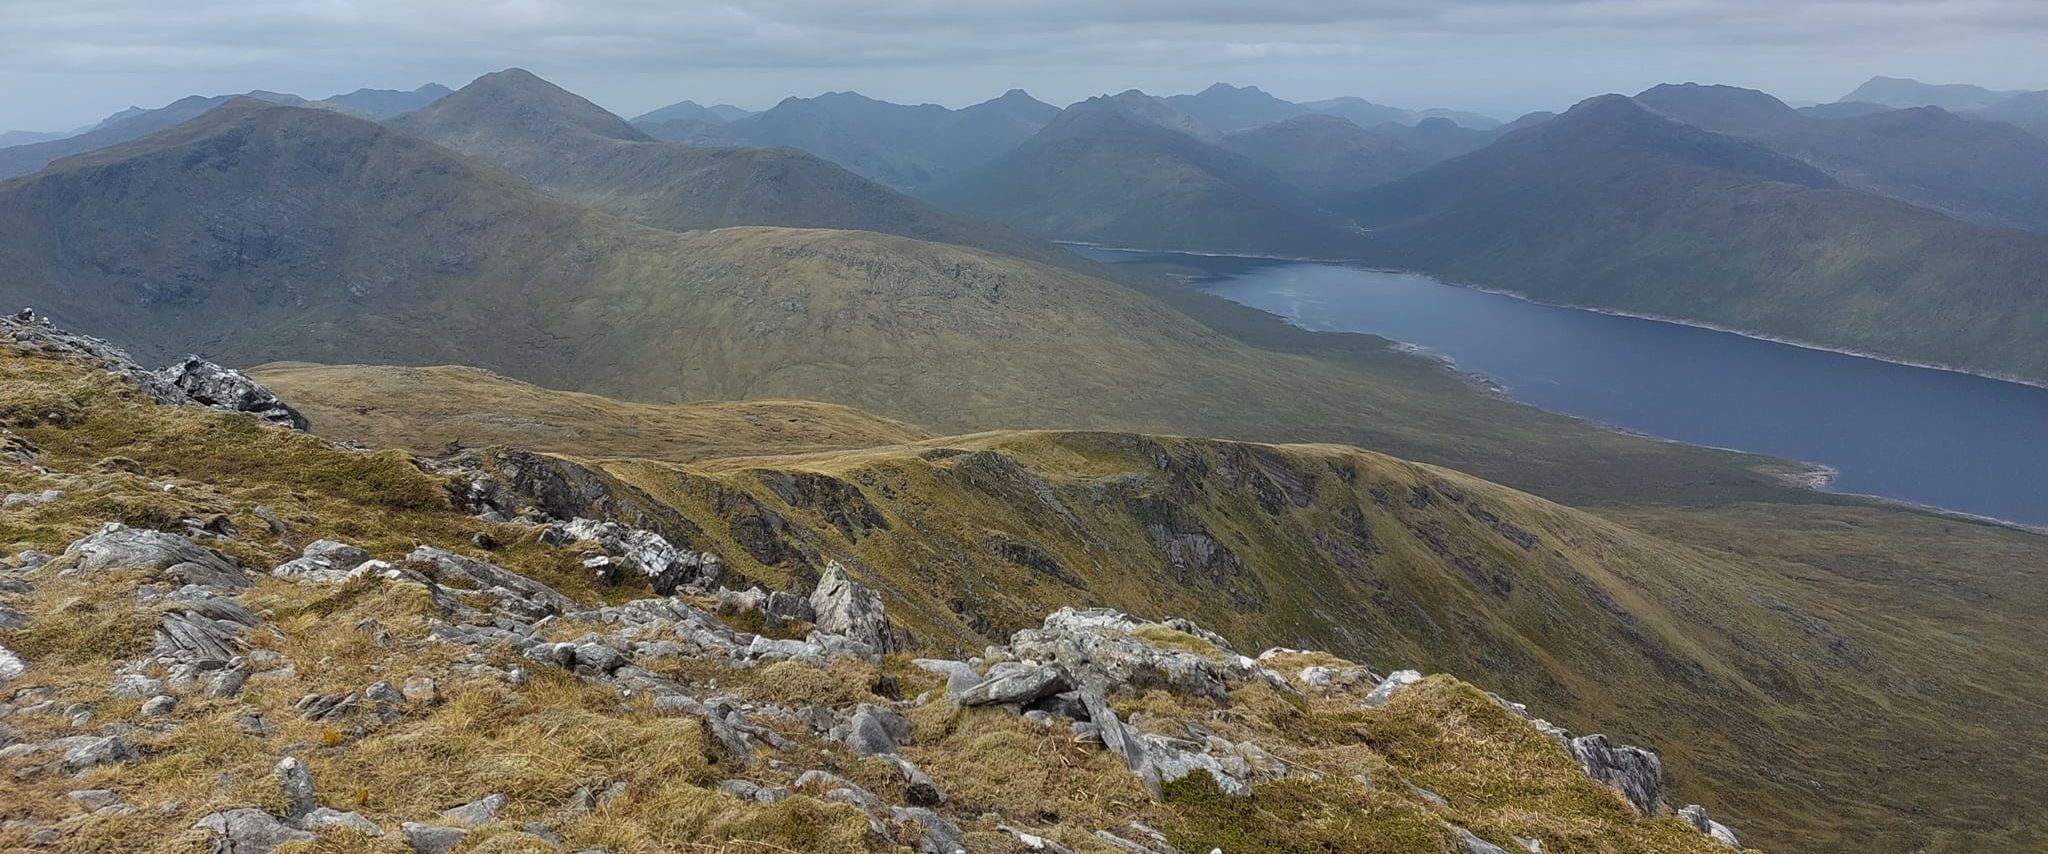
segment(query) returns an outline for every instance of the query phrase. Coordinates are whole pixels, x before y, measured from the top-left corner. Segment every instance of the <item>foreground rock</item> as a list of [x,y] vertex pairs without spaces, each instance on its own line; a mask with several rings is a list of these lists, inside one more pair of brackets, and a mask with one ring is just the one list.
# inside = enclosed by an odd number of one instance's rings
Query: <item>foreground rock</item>
[[15,347],[49,356],[65,357],[89,363],[131,381],[150,399],[165,405],[199,405],[222,410],[252,413],[269,422],[304,432],[309,426],[304,416],[277,397],[273,392],[236,371],[193,356],[156,372],[139,366],[129,354],[101,339],[60,330],[32,310],[26,309],[0,319],[0,335],[12,341]]
[[193,356],[188,356],[183,360],[157,373],[166,383],[182,391],[191,402],[219,409],[251,413],[266,421],[300,431],[309,430],[309,423],[303,415],[268,389],[239,372]]

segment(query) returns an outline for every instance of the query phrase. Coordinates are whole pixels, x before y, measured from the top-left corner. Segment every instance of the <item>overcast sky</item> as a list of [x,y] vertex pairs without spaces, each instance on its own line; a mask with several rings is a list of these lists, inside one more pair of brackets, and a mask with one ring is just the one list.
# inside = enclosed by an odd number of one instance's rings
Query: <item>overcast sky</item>
[[1789,100],[1832,100],[1875,73],[2007,88],[2048,88],[2048,0],[899,0],[889,3],[819,0],[0,0],[0,129],[53,130],[87,124],[128,105],[157,106],[184,95],[271,89],[316,98],[361,87],[410,88],[430,80],[458,86],[481,73],[521,65],[628,116],[684,98],[762,108],[787,95],[851,89],[890,100],[965,105],[1019,86],[1055,104],[1135,86],[1158,94],[1194,91],[1218,80],[1257,85],[1295,101],[1352,94],[1403,107],[1456,107],[1510,117],[1532,109],[1558,109],[1594,93],[1635,91],[1666,81],[1720,82],[1766,89]]

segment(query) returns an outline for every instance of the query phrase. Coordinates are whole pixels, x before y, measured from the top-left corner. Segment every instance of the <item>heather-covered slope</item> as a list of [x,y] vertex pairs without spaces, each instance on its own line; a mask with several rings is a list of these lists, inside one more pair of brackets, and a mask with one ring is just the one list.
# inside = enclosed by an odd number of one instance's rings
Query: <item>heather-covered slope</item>
[[616,852],[767,849],[815,852],[1000,850],[1165,851],[1165,847],[1454,853],[1474,839],[1535,839],[1558,848],[1702,854],[1727,849],[1672,814],[1644,754],[1592,736],[1577,741],[1449,676],[1387,678],[1323,652],[1280,651],[1256,663],[1196,624],[1065,609],[970,661],[913,661],[949,644],[908,638],[887,611],[917,602],[874,593],[867,569],[827,568],[823,577],[772,600],[704,553],[678,552],[656,533],[531,512],[507,520],[463,463],[344,448],[240,414],[152,403],[102,364],[61,356],[62,332],[0,319],[0,489],[18,498],[0,507],[0,735],[0,847],[91,851],[530,851],[597,846]]
[[[999,432],[919,441],[907,446],[776,456],[685,451],[667,461],[622,459],[597,436],[561,435],[546,446],[563,457],[487,456],[505,484],[541,495],[555,514],[610,512],[715,553],[768,586],[802,582],[838,560],[884,592],[898,621],[927,642],[974,650],[1066,603],[1188,615],[1245,648],[1278,645],[1326,648],[1375,666],[1452,670],[1578,728],[1618,728],[1636,741],[1682,730],[1683,740],[1657,740],[1681,797],[1694,792],[1756,843],[1793,851],[1932,846],[1943,836],[1915,816],[1938,778],[1954,839],[2034,839],[1998,805],[2012,793],[2005,775],[2035,773],[2009,746],[2037,736],[2019,722],[2048,698],[2008,693],[2033,648],[2020,615],[2045,603],[2025,568],[2048,556],[2042,536],[1892,509],[1784,503],[1613,509],[1620,523],[1446,471],[1340,446],[1269,446],[1115,433]],[[434,381],[377,398],[351,391],[358,368],[333,368],[324,382],[289,371],[261,371],[313,416],[376,406],[376,421],[336,423],[331,434],[438,450],[446,434],[434,416],[409,429],[405,411],[458,397],[488,413],[489,390]],[[616,429],[617,409],[590,410],[594,430]],[[487,443],[496,419],[480,418],[467,436]],[[1938,685],[1913,681],[1932,670],[1955,674]],[[1978,649],[1984,634],[2000,636],[1998,653]],[[561,412],[578,411],[580,397],[564,396]],[[1910,761],[1908,777],[1878,770]]]

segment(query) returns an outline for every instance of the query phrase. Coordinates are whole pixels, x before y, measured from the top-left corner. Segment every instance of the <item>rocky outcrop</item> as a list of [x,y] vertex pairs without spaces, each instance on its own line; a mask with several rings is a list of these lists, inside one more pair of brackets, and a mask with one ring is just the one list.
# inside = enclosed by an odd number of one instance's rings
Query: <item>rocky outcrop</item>
[[820,632],[844,636],[885,653],[900,651],[910,642],[906,633],[894,627],[886,617],[880,595],[852,579],[843,567],[836,562],[829,564],[809,598],[809,603],[815,615],[814,624]]
[[164,405],[192,404],[228,411],[249,412],[268,422],[302,431],[310,426],[304,416],[277,397],[273,392],[238,372],[194,356],[156,372],[142,367],[126,352],[100,339],[61,330],[29,308],[0,319],[0,334],[26,351],[84,362],[131,381],[148,398]]
[[725,564],[717,555],[678,548],[659,533],[610,521],[577,518],[564,522],[549,523],[545,537],[550,541],[564,544],[581,542],[596,547],[585,555],[584,566],[608,583],[616,581],[619,569],[629,570],[644,576],[657,594],[670,595],[683,587],[702,593],[713,588],[725,575]]
[[353,571],[370,561],[370,555],[359,547],[325,539],[312,542],[303,549],[300,557],[280,565],[272,570],[272,575],[286,579],[316,583],[337,584],[347,581]]
[[1741,850],[1741,845],[1734,831],[1727,826],[1711,818],[1704,806],[1693,804],[1680,808],[1677,812],[1679,818],[1700,832],[1706,834],[1715,840],[1732,849]]
[[1571,755],[1593,779],[1618,789],[1643,815],[1656,815],[1663,803],[1663,780],[1661,763],[1655,753],[1638,747],[1612,745],[1604,735],[1594,734],[1570,739],[1568,746]]
[[185,359],[158,372],[163,381],[182,391],[190,402],[218,409],[251,413],[268,422],[301,431],[309,430],[309,422],[300,412],[288,405],[272,392],[241,373],[194,356]]
[[107,523],[94,533],[71,543],[61,557],[67,571],[90,572],[119,569],[159,570],[185,583],[217,588],[242,589],[251,584],[240,567],[219,552],[199,546],[187,537],[154,530],[133,528],[117,523]]

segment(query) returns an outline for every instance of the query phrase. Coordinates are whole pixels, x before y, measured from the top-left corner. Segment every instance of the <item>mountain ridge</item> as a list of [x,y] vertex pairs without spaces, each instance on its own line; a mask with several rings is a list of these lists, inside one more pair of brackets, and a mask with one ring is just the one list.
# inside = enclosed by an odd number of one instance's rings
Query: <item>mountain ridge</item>
[[1365,192],[1351,208],[1372,231],[1372,259],[1551,301],[1685,319],[1804,342],[1861,350],[1895,358],[2039,380],[2048,376],[2048,359],[2033,345],[2048,315],[2048,240],[2027,233],[1965,224],[1905,203],[1850,190],[1818,169],[1758,144],[1704,131],[1657,116],[1629,98],[1613,95],[1583,103],[1562,117],[1516,132],[1486,148]]

